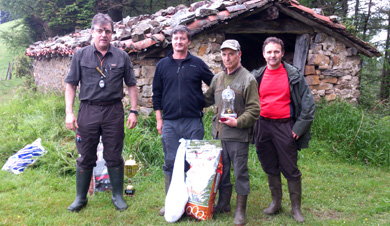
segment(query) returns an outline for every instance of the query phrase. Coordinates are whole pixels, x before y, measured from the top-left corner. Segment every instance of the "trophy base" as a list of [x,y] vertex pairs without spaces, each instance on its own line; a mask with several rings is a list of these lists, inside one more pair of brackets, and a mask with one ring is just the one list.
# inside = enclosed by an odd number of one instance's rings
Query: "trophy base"
[[237,118],[237,114],[233,113],[229,114],[221,114],[220,121],[224,122],[225,121],[227,120],[227,117],[233,118]]
[[135,191],[134,187],[133,189],[125,189],[124,193],[125,193],[126,196],[133,196],[135,192]]
[[126,196],[133,196],[135,192],[135,191],[134,187],[132,185],[128,185],[125,190],[124,192]]

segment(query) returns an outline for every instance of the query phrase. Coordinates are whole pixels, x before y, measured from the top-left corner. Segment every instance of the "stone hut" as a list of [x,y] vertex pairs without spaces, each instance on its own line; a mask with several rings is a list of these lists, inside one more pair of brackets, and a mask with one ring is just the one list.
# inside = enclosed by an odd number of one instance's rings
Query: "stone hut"
[[[151,15],[142,15],[135,17],[127,17],[121,21],[114,24],[115,33],[111,44],[128,52],[134,65],[139,93],[139,109],[145,114],[150,114],[152,110],[152,82],[156,63],[171,50],[171,29],[178,24],[186,24],[194,33],[189,51],[204,60],[215,74],[222,70],[222,60],[220,54],[220,45],[226,39],[237,39],[243,48],[242,64],[249,70],[257,69],[266,63],[262,55],[262,43],[268,36],[275,36],[281,38],[285,43],[285,53],[284,60],[295,65],[303,72],[316,100],[324,98],[329,101],[339,98],[346,99],[351,102],[356,102],[359,95],[359,72],[361,68],[361,55],[372,57],[381,55],[378,50],[348,32],[344,26],[338,22],[336,17],[323,16],[320,10],[307,8],[301,5],[295,0],[243,0],[229,1],[216,0],[196,2],[189,7],[182,5],[161,10]],[[54,90],[64,92],[64,79],[68,71],[73,53],[78,49],[91,43],[91,33],[90,28],[61,37],[56,37],[30,45],[25,54],[34,58],[34,76],[36,84],[43,91]]]

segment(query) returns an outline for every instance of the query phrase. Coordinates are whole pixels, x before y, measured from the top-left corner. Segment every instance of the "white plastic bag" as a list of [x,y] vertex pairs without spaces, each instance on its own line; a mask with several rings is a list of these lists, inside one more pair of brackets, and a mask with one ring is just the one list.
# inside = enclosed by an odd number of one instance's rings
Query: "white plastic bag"
[[112,189],[110,182],[108,171],[106,164],[106,162],[103,157],[103,153],[104,147],[102,141],[102,137],[100,137],[100,139],[99,143],[97,147],[97,156],[96,167],[93,168],[93,174],[90,187],[89,188],[89,194],[92,195],[96,192],[100,192],[107,191]]
[[24,170],[25,168],[34,163],[35,163],[38,157],[44,155],[47,151],[42,147],[41,142],[41,138],[37,138],[33,143],[27,145],[9,158],[5,164],[2,168],[2,170],[7,171],[9,171],[15,174],[21,174]]
[[183,214],[185,210],[185,207],[188,201],[188,197],[187,188],[185,182],[185,173],[184,171],[186,147],[186,140],[180,138],[180,145],[177,151],[173,171],[171,183],[165,200],[165,212],[164,217],[166,221],[171,223],[175,222],[180,219]]

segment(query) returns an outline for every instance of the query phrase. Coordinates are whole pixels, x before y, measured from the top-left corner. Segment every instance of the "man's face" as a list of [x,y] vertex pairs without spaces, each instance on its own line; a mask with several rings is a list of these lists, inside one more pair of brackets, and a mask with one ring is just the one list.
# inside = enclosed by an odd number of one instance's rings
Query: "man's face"
[[186,33],[184,32],[177,32],[177,33],[172,35],[172,45],[174,52],[179,52],[186,53],[191,42],[188,38]]
[[237,51],[227,48],[221,50],[221,54],[224,66],[225,66],[228,72],[230,72],[234,70],[239,66],[240,62],[241,55],[241,51]]
[[284,57],[284,52],[282,52],[282,48],[280,44],[274,43],[270,42],[272,43],[267,44],[264,49],[263,55],[267,63],[268,68],[271,69],[275,69],[279,68],[283,55]]
[[108,50],[112,36],[112,29],[111,24],[107,23],[109,24],[99,25],[95,25],[93,30],[90,32],[92,32],[92,36],[94,40],[95,47],[100,51],[104,51]]

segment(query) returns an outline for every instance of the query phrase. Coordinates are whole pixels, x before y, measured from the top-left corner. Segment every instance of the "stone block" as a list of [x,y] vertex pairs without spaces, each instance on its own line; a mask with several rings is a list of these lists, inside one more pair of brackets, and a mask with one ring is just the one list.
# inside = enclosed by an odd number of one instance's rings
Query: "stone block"
[[220,33],[217,33],[216,36],[216,43],[222,44],[222,43],[225,39],[225,38],[224,34]]
[[313,76],[306,76],[305,78],[309,86],[312,86],[320,84],[319,76],[315,75]]
[[201,45],[198,50],[198,56],[202,56],[206,53],[208,46],[209,45]]
[[143,85],[141,97],[152,97],[153,94],[152,89],[152,85],[145,85],[144,87]]
[[336,99],[337,97],[337,95],[335,94],[330,94],[325,96],[326,101],[331,101]]
[[336,77],[327,77],[323,79],[322,78],[321,82],[335,84],[337,84],[338,78]]
[[339,72],[341,71],[337,70],[331,69],[328,69],[321,71],[321,74],[325,76],[339,77],[341,76]]
[[327,35],[323,33],[318,33],[315,37],[315,43],[319,43],[324,42],[327,37]]
[[316,73],[315,66],[311,65],[306,65],[305,68],[305,75],[315,75]]
[[330,59],[329,61],[329,57],[321,54],[316,54],[314,57],[313,64],[316,65],[320,66],[323,65],[329,65]]
[[153,108],[149,107],[140,107],[140,114],[144,116],[150,116],[152,113],[153,112]]
[[220,50],[221,44],[217,43],[212,43],[211,46],[210,52],[213,53],[220,53]]
[[136,78],[140,78],[141,74],[141,68],[139,67],[135,67],[137,68],[133,68],[135,75]]
[[137,86],[152,85],[153,81],[153,78],[152,77],[148,77],[148,78],[141,79],[137,79]]
[[318,90],[324,90],[324,91],[328,90],[333,89],[333,84],[322,82],[318,85]]
[[358,52],[356,48],[347,48],[347,56],[352,56],[357,55]]
[[335,55],[331,57],[332,65],[334,66],[338,66],[340,63],[340,58],[337,56]]
[[333,53],[338,54],[344,51],[346,51],[346,48],[344,44],[339,42],[336,42],[336,44],[333,50]]
[[311,53],[318,54],[322,49],[322,45],[317,43],[314,43],[310,45],[310,50],[313,52]]
[[142,69],[142,73],[141,71],[142,76],[147,77],[154,77],[154,74],[156,66],[143,66]]
[[318,66],[318,69],[321,70],[325,70],[330,68],[330,66],[326,64]]

